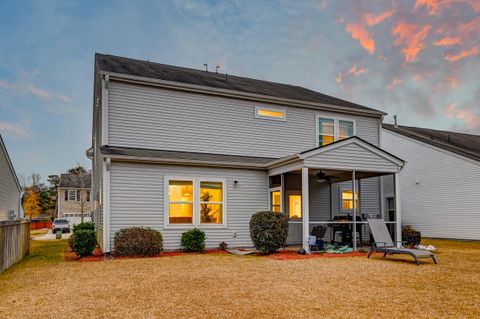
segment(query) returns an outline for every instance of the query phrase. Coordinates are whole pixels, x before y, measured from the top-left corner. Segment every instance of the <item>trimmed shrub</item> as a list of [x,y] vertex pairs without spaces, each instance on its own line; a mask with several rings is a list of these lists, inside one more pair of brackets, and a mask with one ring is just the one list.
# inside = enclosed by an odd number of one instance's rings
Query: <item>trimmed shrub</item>
[[285,214],[269,211],[262,211],[253,215],[250,221],[250,235],[255,248],[266,254],[274,252],[280,248],[285,248],[288,234],[288,218]]
[[405,246],[410,247],[420,244],[421,240],[421,233],[413,228],[412,226],[408,225],[407,225],[402,228],[402,241],[406,242],[405,243]]
[[89,230],[78,230],[72,234],[71,238],[71,242],[72,250],[78,255],[82,257],[91,255],[97,246],[97,242],[96,238],[95,231]]
[[94,222],[82,222],[84,223],[77,224],[73,226],[73,232],[77,231],[78,230],[95,230],[95,226]]
[[114,241],[115,255],[122,256],[152,256],[161,253],[163,250],[163,239],[160,232],[147,227],[134,227],[122,229],[114,235]]
[[204,232],[199,229],[195,228],[183,233],[181,239],[181,246],[182,246],[184,250],[192,252],[200,252],[204,251],[205,247],[205,240],[206,236]]

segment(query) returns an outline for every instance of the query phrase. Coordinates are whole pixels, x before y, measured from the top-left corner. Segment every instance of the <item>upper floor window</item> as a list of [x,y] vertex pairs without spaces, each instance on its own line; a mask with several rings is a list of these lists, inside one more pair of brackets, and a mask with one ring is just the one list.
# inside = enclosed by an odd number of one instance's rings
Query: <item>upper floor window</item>
[[77,201],[77,190],[68,190],[66,191],[65,192],[65,201]]
[[318,146],[324,146],[339,140],[345,139],[355,135],[355,122],[354,120],[334,118],[335,117],[321,116],[317,116],[317,126]]
[[266,107],[255,107],[255,117],[258,118],[262,118],[276,120],[285,121],[286,119],[286,111],[281,109]]

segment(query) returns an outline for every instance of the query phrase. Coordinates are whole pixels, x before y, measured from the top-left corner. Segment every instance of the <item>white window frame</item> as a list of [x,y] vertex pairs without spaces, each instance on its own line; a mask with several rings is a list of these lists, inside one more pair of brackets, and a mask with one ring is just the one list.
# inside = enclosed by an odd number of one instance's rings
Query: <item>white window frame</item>
[[[278,121],[286,121],[287,115],[286,109],[280,108],[271,107],[263,106],[255,106],[255,112],[254,114],[255,118],[260,119],[264,119]],[[259,109],[260,110],[265,110],[275,112],[281,112],[283,113],[283,117],[279,118],[277,117],[263,116],[258,114]]]
[[356,135],[356,120],[352,118],[339,116],[335,114],[331,113],[317,113],[315,117],[316,135],[316,146],[314,147],[319,147],[319,141],[320,143],[319,136],[319,119],[322,118],[334,120],[334,142],[338,141],[339,139],[339,126],[340,128],[339,122],[342,121],[348,121],[353,122],[353,133],[352,137]]
[[[339,206],[339,211],[343,213],[352,213],[353,211],[353,209],[344,209],[343,206],[343,192],[346,191],[350,191],[353,193],[353,192],[352,188],[348,187],[342,187],[338,190],[340,191],[339,196],[339,202],[340,208]],[[358,199],[358,201],[357,199],[358,204],[356,207],[357,214],[359,211],[360,213],[360,194],[357,187],[356,191]],[[354,193],[353,196],[352,200],[354,200],[355,196]]]
[[[67,201],[77,201],[77,190],[69,190],[71,189],[67,190]],[[71,194],[72,192],[74,195],[74,199],[72,200],[71,198],[70,200]]]
[[283,196],[282,187],[280,186],[277,187],[269,188],[268,197],[268,210],[273,211],[272,202],[271,197],[272,199],[272,192],[280,191],[280,212],[283,212]]
[[[164,227],[171,229],[189,229],[193,228],[210,229],[227,228],[227,182],[225,178],[207,177],[199,177],[177,176],[164,176]],[[192,181],[193,191],[192,224],[169,224],[169,200],[168,196],[169,188],[169,180]],[[222,224],[216,224],[200,223],[200,182],[222,182]],[[211,203],[217,203],[216,201]]]
[[[285,206],[286,206],[288,211],[286,213],[290,219],[291,220],[295,221],[299,221],[302,220],[302,217],[298,218],[291,218],[290,215],[289,195],[298,195],[302,197],[302,191],[300,190],[287,190],[285,196],[286,202]],[[301,209],[301,214],[303,214],[303,212]],[[302,201],[301,204],[303,204]]]

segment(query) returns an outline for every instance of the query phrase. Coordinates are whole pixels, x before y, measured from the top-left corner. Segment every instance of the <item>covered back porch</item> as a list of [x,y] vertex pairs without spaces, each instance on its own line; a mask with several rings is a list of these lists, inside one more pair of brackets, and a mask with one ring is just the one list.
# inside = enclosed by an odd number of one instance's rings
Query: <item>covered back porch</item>
[[[269,171],[270,188],[269,205],[272,210],[286,213],[290,217],[288,245],[301,245],[309,252],[309,236],[313,235],[327,243],[349,244],[355,251],[361,246],[370,244],[370,232],[367,221],[368,218],[384,218],[394,240],[401,241],[401,223],[400,192],[398,175],[405,162],[376,146],[356,137],[346,139],[281,159],[271,164]],[[386,200],[383,195],[383,183],[393,183],[393,185],[384,185],[394,189],[394,197]],[[392,175],[393,179],[382,180],[381,176]]]

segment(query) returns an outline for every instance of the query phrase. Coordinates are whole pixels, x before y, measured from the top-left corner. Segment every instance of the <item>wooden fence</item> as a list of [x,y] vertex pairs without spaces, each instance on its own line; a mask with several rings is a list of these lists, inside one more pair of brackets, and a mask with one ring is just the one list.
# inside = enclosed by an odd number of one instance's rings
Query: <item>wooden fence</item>
[[0,221],[0,273],[7,269],[14,264],[20,261],[24,257],[29,254],[30,244],[30,221],[26,220],[13,220],[11,221]]

